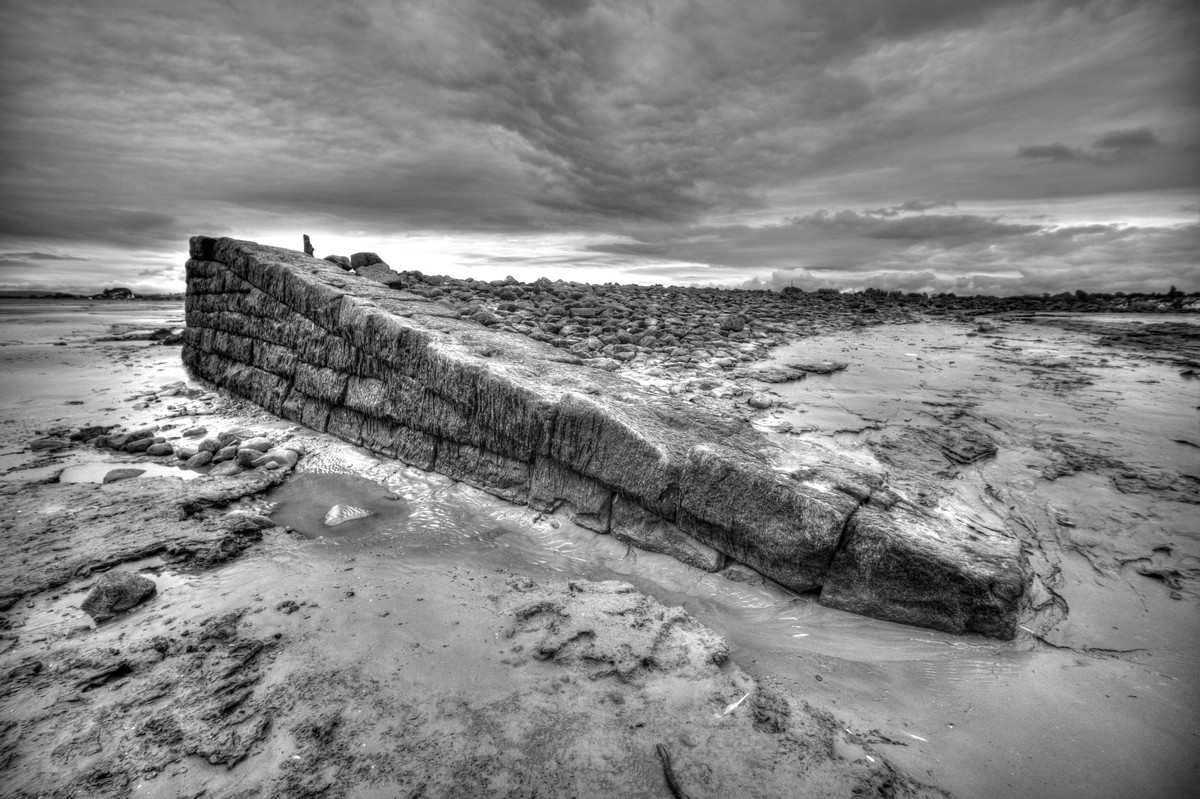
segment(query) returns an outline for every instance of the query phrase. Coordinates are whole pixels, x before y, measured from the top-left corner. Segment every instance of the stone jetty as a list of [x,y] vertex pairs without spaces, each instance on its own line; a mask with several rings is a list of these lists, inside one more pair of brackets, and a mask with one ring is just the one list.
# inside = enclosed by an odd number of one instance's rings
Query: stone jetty
[[[567,514],[583,526],[710,571],[750,568],[797,592],[818,592],[821,604],[874,617],[954,632],[1013,638],[1030,576],[1017,540],[962,530],[890,488],[882,475],[845,461],[788,469],[776,461],[777,448],[741,419],[725,417],[623,376],[615,366],[644,354],[678,358],[729,358],[728,368],[751,360],[762,341],[751,338],[744,315],[720,314],[713,329],[696,332],[696,344],[649,323],[654,316],[562,283],[491,285],[470,302],[456,302],[442,289],[375,263],[364,264],[371,277],[348,270],[345,264],[245,241],[197,236],[190,241],[183,359],[192,372],[281,416],[424,469],[437,471],[515,503]],[[555,309],[556,334],[531,320],[530,306]],[[721,344],[722,356],[698,345],[703,339]]]

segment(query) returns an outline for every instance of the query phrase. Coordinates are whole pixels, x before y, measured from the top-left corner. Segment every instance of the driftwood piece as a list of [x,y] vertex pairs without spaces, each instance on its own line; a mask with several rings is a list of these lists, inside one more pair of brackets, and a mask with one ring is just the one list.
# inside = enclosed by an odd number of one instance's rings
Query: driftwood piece
[[665,746],[661,743],[656,745],[656,751],[659,757],[662,762],[664,774],[673,796],[677,799],[690,799],[679,785],[673,770],[669,753]]

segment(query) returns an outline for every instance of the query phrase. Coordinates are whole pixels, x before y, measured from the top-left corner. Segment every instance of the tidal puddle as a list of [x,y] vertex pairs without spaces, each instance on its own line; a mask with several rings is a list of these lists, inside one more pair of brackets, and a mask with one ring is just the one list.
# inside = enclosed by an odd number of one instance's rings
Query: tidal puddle
[[[266,495],[267,500],[278,505],[272,516],[277,525],[290,527],[308,538],[334,537],[351,538],[367,535],[383,537],[402,532],[410,515],[409,503],[380,483],[350,474],[298,473]],[[355,508],[367,515],[338,522],[348,514],[337,514],[336,508]]]
[[201,477],[203,473],[177,466],[147,461],[141,462],[118,463],[109,461],[85,463],[66,467],[59,475],[58,482],[67,483],[79,483],[84,482],[103,483],[106,476],[119,470],[127,470],[138,473],[124,479],[135,479],[167,477],[189,480]]

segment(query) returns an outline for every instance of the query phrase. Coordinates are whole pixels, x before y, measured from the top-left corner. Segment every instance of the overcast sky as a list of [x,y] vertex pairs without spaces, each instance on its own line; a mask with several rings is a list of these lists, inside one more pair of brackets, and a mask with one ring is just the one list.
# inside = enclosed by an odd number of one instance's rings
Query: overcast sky
[[142,291],[181,291],[188,235],[229,235],[299,249],[301,233],[311,234],[319,255],[375,250],[395,268],[490,279],[505,276],[659,283],[901,289],[987,293],[1200,290],[1200,5],[1195,1],[1037,0],[226,0],[4,0],[0,5],[0,289],[94,290],[120,284]]

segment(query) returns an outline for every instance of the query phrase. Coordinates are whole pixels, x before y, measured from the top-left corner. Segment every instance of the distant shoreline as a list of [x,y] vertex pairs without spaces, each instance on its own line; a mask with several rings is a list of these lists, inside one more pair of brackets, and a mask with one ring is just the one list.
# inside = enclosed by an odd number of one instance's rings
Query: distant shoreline
[[[805,291],[789,287],[780,292],[766,289],[719,289],[699,287],[663,286],[663,290],[687,293],[771,294],[805,298],[807,304],[829,304],[831,309],[851,304],[841,309],[861,312],[864,308],[879,305],[931,313],[962,312],[981,314],[1011,313],[1134,314],[1200,314],[1200,293],[1105,293],[1065,292],[1054,295],[1021,295],[1009,296],[906,293],[874,289],[840,292],[833,290]],[[186,293],[156,294],[116,294],[112,288],[102,293],[90,295],[66,293],[0,291],[0,300],[134,302],[183,302]],[[417,273],[400,273],[403,277],[411,274],[416,278],[405,283],[443,285],[442,281],[463,282],[443,277],[435,284]],[[586,283],[571,284],[581,286],[592,286]],[[404,285],[410,291],[414,286]]]
[[46,293],[24,292],[11,293],[0,291],[0,300],[38,300],[42,301],[51,300],[69,301],[140,302],[151,302],[182,301],[186,298],[184,293],[135,295],[131,297],[107,297],[100,295],[79,295],[67,293]]

